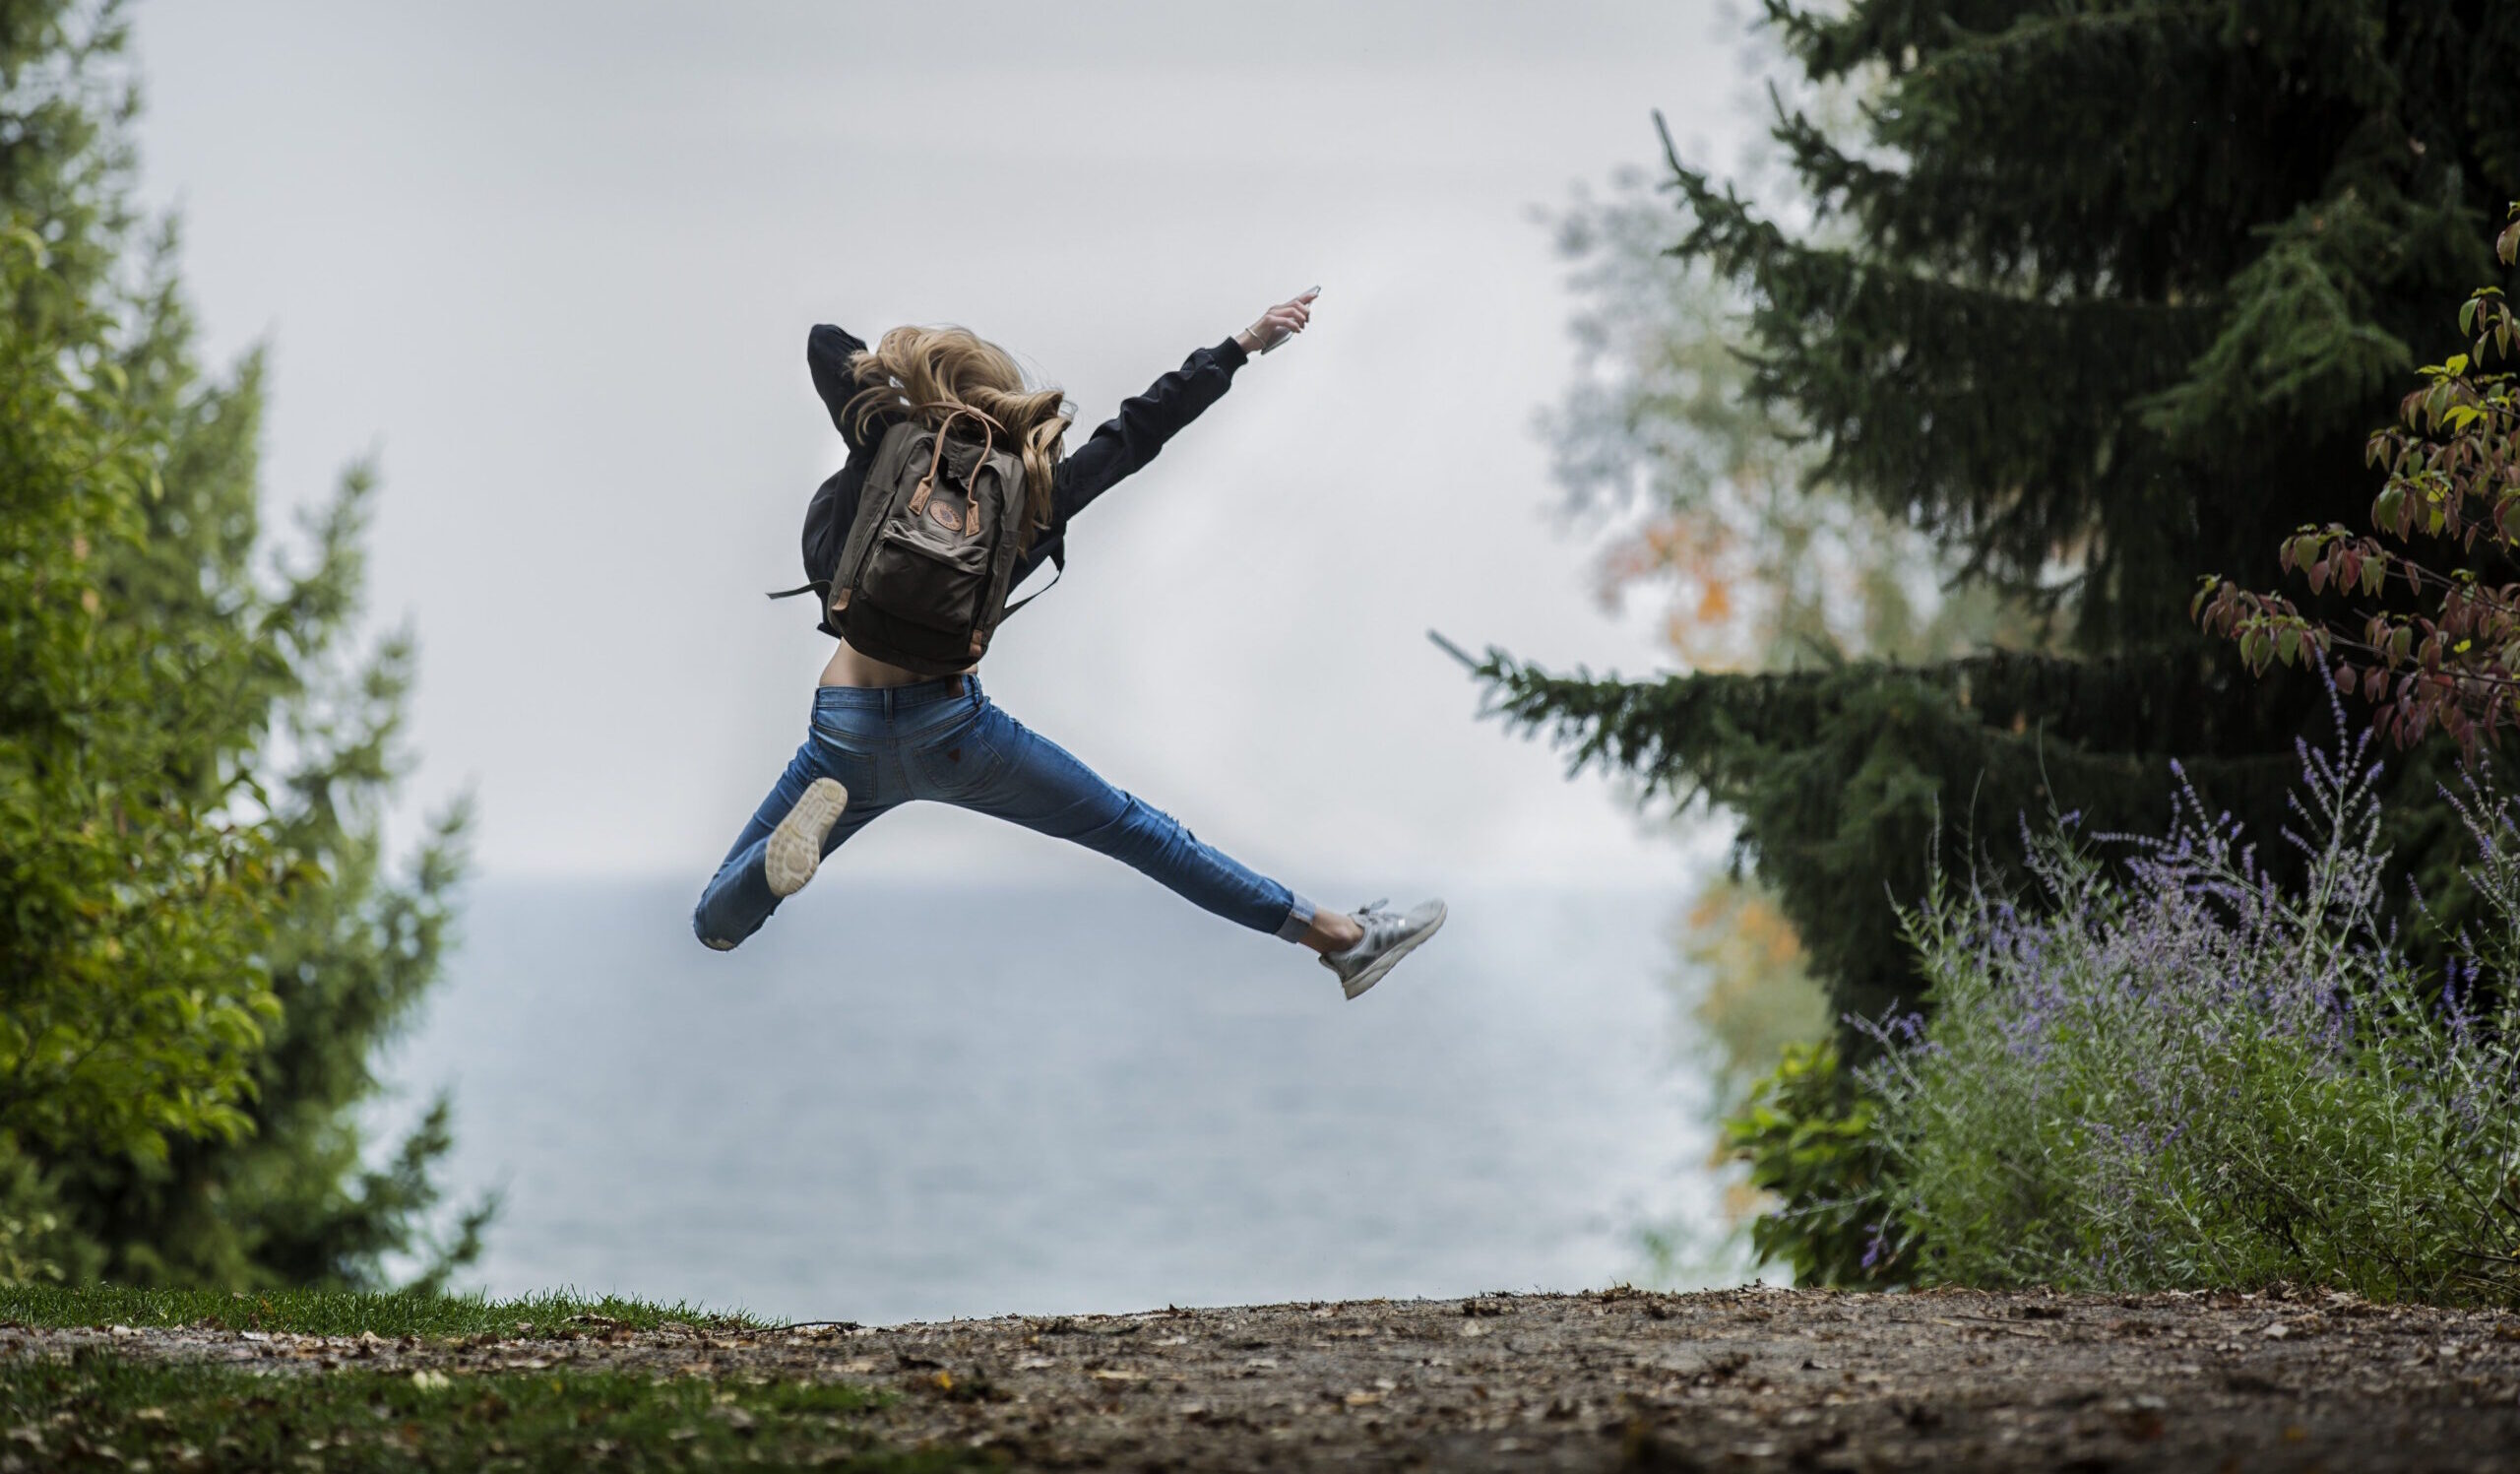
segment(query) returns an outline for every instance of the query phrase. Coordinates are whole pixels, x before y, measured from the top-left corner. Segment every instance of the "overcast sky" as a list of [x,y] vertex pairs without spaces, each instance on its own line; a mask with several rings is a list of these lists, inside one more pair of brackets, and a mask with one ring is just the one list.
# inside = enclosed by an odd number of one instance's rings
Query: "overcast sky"
[[[1029,5],[150,3],[138,12],[146,189],[184,217],[184,274],[215,356],[272,347],[266,486],[282,502],[319,495],[348,458],[374,449],[386,481],[373,542],[373,609],[419,631],[415,803],[474,788],[480,866],[492,875],[706,873],[800,737],[826,642],[806,606],[760,596],[796,583],[803,501],[844,455],[806,378],[806,328],[956,321],[1006,345],[1076,401],[1082,436],[1151,378],[1310,283],[1324,287],[1312,332],[1243,371],[1227,399],[1075,524],[1067,581],[1006,628],[982,672],[993,698],[1110,777],[1298,888],[1354,879],[1653,879],[1679,862],[1598,778],[1567,784],[1553,754],[1474,719],[1476,694],[1423,631],[1568,666],[1661,668],[1648,617],[1607,614],[1591,598],[1594,542],[1562,524],[1532,420],[1572,372],[1564,269],[1532,211],[1655,158],[1653,107],[1700,160],[1731,160],[1760,116],[1736,19],[1712,0],[1616,4]],[[1072,876],[1090,863],[1013,828],[940,809],[898,813],[858,842],[901,872]]]

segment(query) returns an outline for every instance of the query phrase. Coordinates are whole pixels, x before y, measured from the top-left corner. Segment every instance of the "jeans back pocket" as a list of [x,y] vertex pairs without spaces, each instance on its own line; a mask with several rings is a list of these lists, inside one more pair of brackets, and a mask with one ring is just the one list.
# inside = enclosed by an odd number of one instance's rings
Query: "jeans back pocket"
[[952,801],[974,794],[995,778],[1004,761],[1001,753],[985,738],[980,713],[975,711],[968,717],[951,724],[932,736],[922,736],[905,754],[905,765],[916,790],[914,798]]
[[850,708],[817,706],[810,728],[813,748],[827,772],[848,790],[853,802],[899,802],[898,796],[881,796],[876,793],[879,766],[878,751],[882,741],[879,715],[870,725],[869,714]]

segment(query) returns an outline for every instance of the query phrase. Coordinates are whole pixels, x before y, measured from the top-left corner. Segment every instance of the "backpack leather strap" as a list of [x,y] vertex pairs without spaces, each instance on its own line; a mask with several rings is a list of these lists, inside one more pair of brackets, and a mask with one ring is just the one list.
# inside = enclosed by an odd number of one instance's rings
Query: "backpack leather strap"
[[[934,481],[940,469],[951,426],[956,419],[968,416],[979,421],[984,432],[979,459],[975,462],[972,479],[976,482],[979,466],[984,464],[993,447],[995,432],[1002,428],[992,417],[973,407],[936,402],[913,407],[917,413],[942,408],[948,412],[937,424],[930,466],[908,503],[908,511],[914,516],[924,511],[931,494]],[[976,536],[978,532],[976,493],[967,500],[965,536]]]

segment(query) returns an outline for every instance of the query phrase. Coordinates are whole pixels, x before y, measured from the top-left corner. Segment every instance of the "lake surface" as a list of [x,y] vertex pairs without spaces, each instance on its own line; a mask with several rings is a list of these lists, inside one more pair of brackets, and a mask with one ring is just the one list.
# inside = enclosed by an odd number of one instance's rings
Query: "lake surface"
[[1308,953],[1205,916],[1153,885],[1125,876],[1111,886],[1064,890],[864,885],[808,889],[738,952],[709,953],[688,932],[689,884],[483,883],[465,906],[465,942],[417,1028],[387,1059],[402,1115],[441,1083],[456,1091],[458,1144],[446,1181],[459,1196],[501,1187],[506,1205],[472,1280],[501,1294],[563,1286],[866,1323],[947,1316],[1598,1286],[1647,1273],[1639,1229],[1714,1222],[1698,1078],[1678,1061],[1669,924],[1677,893],[1453,892],[1447,929],[1353,1004]]

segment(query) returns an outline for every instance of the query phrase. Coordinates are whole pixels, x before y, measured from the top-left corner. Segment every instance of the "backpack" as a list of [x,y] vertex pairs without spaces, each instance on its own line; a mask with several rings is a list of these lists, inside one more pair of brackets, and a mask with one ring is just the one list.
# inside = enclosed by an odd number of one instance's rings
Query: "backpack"
[[[1023,548],[1027,509],[1024,463],[1014,450],[998,447],[996,421],[968,407],[932,406],[947,411],[935,424],[915,416],[889,425],[879,443],[825,596],[827,622],[854,648],[871,658],[928,675],[952,674],[977,662],[1006,613],[1011,577]],[[957,435],[958,421],[969,421],[978,439]]]

